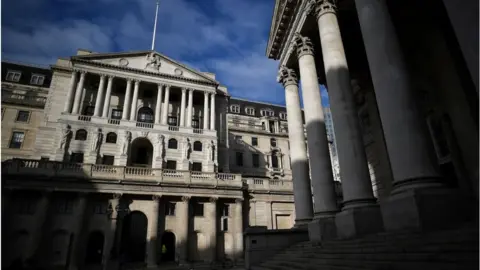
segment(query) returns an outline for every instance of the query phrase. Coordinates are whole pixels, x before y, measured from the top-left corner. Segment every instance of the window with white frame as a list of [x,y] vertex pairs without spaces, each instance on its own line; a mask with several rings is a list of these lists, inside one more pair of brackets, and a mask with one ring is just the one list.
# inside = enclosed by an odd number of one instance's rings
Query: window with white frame
[[20,71],[16,71],[11,70],[7,71],[6,80],[9,81],[15,82],[19,82],[21,76],[21,72]]
[[279,119],[286,120],[287,118],[287,113],[285,112],[280,112],[279,117],[281,118]]
[[263,109],[260,111],[262,117],[263,116],[274,116],[274,112],[272,110],[268,109]]
[[233,113],[240,113],[240,106],[238,105],[231,105],[230,107],[230,111]]
[[251,116],[255,115],[255,109],[252,107],[249,107],[245,108],[245,110],[246,114],[251,115],[253,115]]
[[36,74],[32,74],[30,82],[30,84],[37,85],[43,85],[45,77],[44,75]]
[[9,148],[14,148],[18,149],[21,148],[22,145],[24,140],[25,135],[24,132],[22,132],[16,131],[12,133],[12,136],[10,141]]

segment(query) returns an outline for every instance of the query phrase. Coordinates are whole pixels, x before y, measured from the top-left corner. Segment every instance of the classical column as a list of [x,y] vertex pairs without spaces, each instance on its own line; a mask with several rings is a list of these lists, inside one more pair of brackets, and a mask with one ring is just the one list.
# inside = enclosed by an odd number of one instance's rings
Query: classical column
[[122,120],[128,120],[128,119],[130,104],[131,93],[132,79],[127,79],[126,91],[123,108],[122,115]]
[[[35,231],[32,236],[32,239],[28,248],[27,254],[27,258],[32,258],[36,256],[41,256],[42,252],[42,239],[45,238],[45,234],[47,230],[46,226],[49,212],[49,208],[51,201],[51,197],[52,193],[48,191],[44,192],[41,192],[40,198],[38,202],[35,207]],[[38,258],[39,260],[42,258]]]
[[66,113],[70,113],[72,106],[72,100],[74,93],[77,80],[77,76],[78,72],[75,70],[72,71],[72,76],[70,81],[69,88],[66,99],[66,102],[64,108],[64,112]]
[[239,198],[238,197],[235,201],[235,211],[234,215],[235,219],[234,223],[235,231],[235,240],[234,242],[236,243],[235,247],[235,253],[237,256],[234,260],[239,261],[243,260],[243,228],[243,199]]
[[186,122],[187,127],[192,127],[192,122],[193,104],[193,94],[194,90],[193,89],[189,89],[188,103],[187,114],[187,124]]
[[100,109],[101,103],[103,96],[104,87],[105,83],[105,75],[100,75],[100,81],[97,92],[95,105],[94,112],[94,116],[100,116]]
[[135,117],[137,113],[138,94],[139,90],[140,81],[139,80],[135,80],[135,83],[133,96],[131,104],[130,115],[130,121],[135,121]]
[[185,127],[185,116],[186,110],[185,112],[186,100],[186,93],[187,89],[186,88],[182,88],[181,91],[182,91],[181,98],[180,116],[180,122],[179,126]]
[[309,167],[305,142],[306,141],[303,129],[303,122],[299,95],[298,82],[296,74],[294,70],[285,67],[281,67],[278,76],[277,81],[283,84],[285,88],[288,132],[290,147],[291,167],[293,178],[294,198],[296,218],[295,223],[295,227],[303,226],[309,223],[313,217],[313,205],[311,197],[311,186],[309,174]]
[[160,245],[160,239],[158,239],[158,231],[159,209],[161,196],[157,195],[152,195],[152,210],[149,219],[151,223],[149,227],[148,235],[148,239],[147,264],[149,267],[153,267],[157,265],[158,259],[158,254],[160,250],[161,252]]
[[178,229],[177,246],[179,250],[179,258],[180,262],[186,262],[188,258],[188,245],[189,223],[189,204],[190,196],[183,196],[181,202],[179,202],[178,215],[178,225],[179,225]]
[[103,255],[104,269],[111,269],[110,265],[115,263],[111,259],[115,260],[116,250],[118,247],[120,239],[119,238],[120,232],[118,227],[119,227],[118,213],[117,209],[120,204],[120,201],[122,194],[118,193],[113,194],[113,199],[109,200],[109,204],[108,208],[112,210],[111,214],[112,215],[108,217],[110,222],[106,228],[105,241],[105,246]]
[[77,85],[77,89],[76,89],[73,107],[72,112],[72,114],[78,114],[79,112],[82,94],[83,92],[84,83],[85,81],[86,71],[80,71],[81,75],[80,74],[80,79]]
[[114,76],[109,75],[108,78],[107,88],[104,102],[102,116],[103,118],[107,118],[109,110],[111,97],[112,87]]
[[167,122],[169,110],[169,102],[170,86],[168,85],[166,85],[165,92],[164,103],[162,109],[163,107],[162,115],[162,119],[161,123],[164,125],[167,125]]
[[157,96],[156,100],[155,113],[155,124],[160,124],[161,118],[161,107],[162,99],[163,85],[159,84],[158,85]]
[[209,123],[208,106],[208,101],[209,103],[208,96],[208,92],[204,92],[204,101],[203,118],[203,129],[206,130],[209,128]]
[[214,197],[210,197],[212,198],[209,198],[209,202],[207,210],[207,222],[211,225],[207,227],[211,228],[210,229],[209,234],[208,248],[210,249],[210,260],[215,262],[216,258],[217,236],[217,222],[218,224],[217,215],[217,203],[216,203],[218,198]]
[[215,120],[216,122],[215,115],[215,93],[213,93],[211,94],[210,107],[210,130],[215,130]]
[[79,255],[85,253],[80,249],[84,248],[81,243],[83,242],[87,243],[83,239],[82,231],[82,227],[84,224],[88,226],[84,221],[85,215],[85,211],[87,202],[88,194],[84,193],[79,193],[77,203],[75,210],[74,216],[72,220],[75,220],[74,226],[70,228],[75,236],[72,245],[72,249],[69,268],[70,270],[79,269],[81,264],[83,260]]

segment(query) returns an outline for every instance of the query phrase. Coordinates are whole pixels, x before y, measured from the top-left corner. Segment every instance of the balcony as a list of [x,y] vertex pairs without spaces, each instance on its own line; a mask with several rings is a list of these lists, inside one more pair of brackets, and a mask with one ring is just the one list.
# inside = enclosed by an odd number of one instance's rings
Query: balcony
[[244,183],[248,186],[248,190],[252,191],[263,192],[293,192],[293,185],[292,181],[278,180],[266,179],[250,178],[246,178],[248,179],[244,179]]
[[[97,182],[117,184],[121,183],[123,184],[166,185],[197,186],[223,188],[234,188],[239,189],[243,187],[242,179],[240,174],[197,172],[175,170],[137,167],[118,166],[77,163],[67,163],[52,161],[47,161],[20,159],[14,159],[2,163],[2,176],[20,176],[46,178],[56,178],[65,181],[69,181],[83,179],[93,183]],[[22,178],[15,177],[15,181],[21,181]],[[23,179],[28,180],[28,178]]]
[[285,129],[281,129],[279,132],[275,131],[275,132],[264,129],[262,125],[258,125],[249,123],[238,122],[232,120],[228,122],[228,128],[231,130],[241,131],[257,133],[271,134],[275,134],[283,136],[288,136],[288,131]]
[[46,97],[40,96],[35,95],[27,94],[13,93],[15,92],[3,89],[2,90],[2,103],[21,105],[29,106],[33,107],[44,108],[46,103]]

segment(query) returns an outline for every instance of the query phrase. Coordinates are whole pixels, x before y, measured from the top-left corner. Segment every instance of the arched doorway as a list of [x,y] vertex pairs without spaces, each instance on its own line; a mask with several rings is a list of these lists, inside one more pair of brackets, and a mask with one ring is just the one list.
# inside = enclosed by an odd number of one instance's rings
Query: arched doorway
[[150,141],[146,138],[137,138],[132,142],[131,147],[128,163],[129,166],[142,167],[152,167],[153,150],[153,146]]
[[170,262],[175,261],[175,243],[176,239],[174,234],[172,232],[166,231],[165,231],[161,239],[161,254],[162,252],[161,258],[161,262]]
[[147,232],[148,220],[145,214],[139,211],[135,211],[125,216],[123,221],[123,225],[121,241],[121,249],[120,253],[126,263],[136,263],[145,262],[146,244]]
[[100,231],[94,231],[89,234],[87,244],[85,262],[88,265],[97,264],[101,264],[102,262],[104,246],[104,234]]

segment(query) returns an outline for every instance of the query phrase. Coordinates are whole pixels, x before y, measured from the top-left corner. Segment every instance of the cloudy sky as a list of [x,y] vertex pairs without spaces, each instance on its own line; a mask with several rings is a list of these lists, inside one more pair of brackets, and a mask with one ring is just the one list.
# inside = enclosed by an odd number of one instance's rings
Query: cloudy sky
[[[198,70],[216,73],[218,81],[227,86],[232,96],[284,105],[284,93],[282,87],[276,81],[278,62],[268,59],[265,54],[273,8],[275,0],[160,0],[160,7],[155,50]],[[2,58],[7,60],[46,65],[54,63],[57,57],[67,57],[75,54],[78,48],[101,52],[149,50],[151,45],[156,0],[2,0]]]

